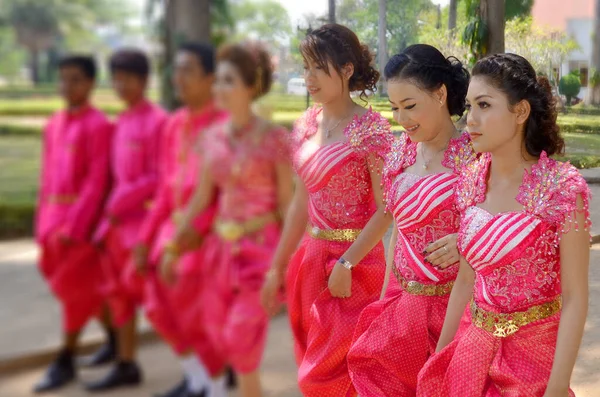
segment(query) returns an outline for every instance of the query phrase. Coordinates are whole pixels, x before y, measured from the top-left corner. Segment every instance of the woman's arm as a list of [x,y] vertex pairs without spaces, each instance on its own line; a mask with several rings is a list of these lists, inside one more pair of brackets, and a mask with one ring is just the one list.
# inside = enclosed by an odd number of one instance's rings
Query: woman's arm
[[392,266],[395,266],[395,259],[396,247],[398,235],[398,230],[394,221],[393,226],[392,234],[390,239],[386,257],[386,272],[380,296],[380,300],[384,298],[387,290],[392,271]]
[[296,249],[306,230],[308,219],[308,192],[302,181],[298,180],[296,185],[294,194],[286,214],[279,243],[277,247],[271,262],[271,266],[261,293],[261,297],[262,305],[269,314],[274,315],[278,311],[279,305],[277,295],[283,285],[285,277],[287,266],[291,256]]
[[[383,197],[381,186],[381,174],[373,169],[370,173],[373,192],[375,200],[377,204],[377,210],[366,225],[363,230],[355,241],[343,255],[344,260],[356,265],[380,242],[387,231],[393,219],[391,214],[387,212]],[[351,294],[351,271],[338,262],[335,266],[329,280],[329,288],[333,297],[349,297]],[[377,167],[373,168],[383,169],[382,162],[380,159]]]
[[585,231],[586,213],[582,210],[583,200],[578,196],[577,205],[579,209],[575,213],[572,220],[566,220],[572,222],[568,232],[564,233],[560,242],[560,249],[562,304],[562,309],[553,364],[545,397],[556,396],[567,396],[571,375],[575,364],[583,334],[588,308],[588,277],[590,249],[589,244],[589,234]]
[[459,327],[461,319],[464,313],[466,307],[473,294],[475,275],[474,271],[464,258],[461,257],[459,271],[450,296],[445,319],[438,343],[436,351],[440,351],[453,340]]
[[294,194],[293,187],[293,172],[291,166],[286,163],[278,163],[276,166],[277,184],[278,206],[279,213],[282,219],[286,216],[288,210]]

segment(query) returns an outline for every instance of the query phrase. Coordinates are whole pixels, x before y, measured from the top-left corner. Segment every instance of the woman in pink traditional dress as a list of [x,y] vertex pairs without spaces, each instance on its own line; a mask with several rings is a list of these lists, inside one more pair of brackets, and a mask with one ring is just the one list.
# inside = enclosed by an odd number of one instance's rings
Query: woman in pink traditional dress
[[349,92],[375,89],[379,73],[371,65],[372,57],[367,47],[361,44],[354,33],[341,25],[324,26],[309,33],[299,47],[304,57],[307,88],[315,101],[323,105],[310,108],[296,124],[293,135],[294,145],[294,166],[300,178],[290,210],[287,216],[281,242],[274,257],[271,270],[263,291],[263,305],[273,314],[278,308],[278,292],[283,288],[287,264],[295,250],[287,275],[286,288],[291,326],[294,334],[296,358],[299,365],[299,387],[305,396],[355,396],[347,370],[346,359],[355,324],[363,308],[377,299],[384,279],[385,265],[381,236],[374,238],[367,229],[379,230],[386,221],[381,191],[382,158],[387,154],[393,140],[389,124],[380,114],[355,104]]
[[[485,153],[465,168],[457,187],[457,204],[462,213],[458,244],[462,256],[459,273],[452,292],[438,348],[439,352],[431,358],[419,375],[418,396],[490,396],[573,396],[569,384],[583,332],[588,302],[589,220],[588,215],[589,191],[583,178],[573,166],[553,160],[547,156],[562,152],[564,144],[556,124],[556,111],[550,85],[545,77],[537,78],[534,70],[526,59],[514,54],[498,54],[480,60],[475,66],[467,98],[469,112],[467,123],[475,151]],[[471,322],[457,331],[463,311]]]
[[[191,221],[209,205],[218,190],[217,211],[212,230],[203,243],[205,270],[205,276],[211,283],[203,297],[207,335],[212,344],[239,375],[240,392],[242,397],[257,397],[262,395],[258,370],[266,342],[268,317],[260,303],[260,289],[279,239],[282,212],[286,211],[292,196],[292,174],[287,131],[253,115],[251,108],[252,102],[268,92],[271,84],[272,70],[269,54],[258,46],[249,43],[224,46],[220,49],[217,58],[217,79],[213,90],[219,107],[229,110],[230,117],[215,127],[212,134],[200,147],[206,156],[206,161],[201,173],[198,187],[185,213],[183,227],[179,228],[175,241],[176,246],[187,246],[186,239],[194,235]],[[163,262],[163,273],[167,279],[172,277],[172,260],[167,255]]]
[[443,323],[450,292],[457,273],[459,256],[456,247],[459,215],[454,202],[454,190],[461,168],[475,157],[468,134],[458,132],[450,116],[462,116],[470,76],[456,58],[446,58],[434,47],[427,45],[413,45],[391,58],[385,69],[388,93],[395,119],[406,131],[393,147],[386,161],[383,176],[387,206],[396,226],[390,245],[393,255],[390,262],[395,278],[384,299],[370,305],[362,312],[348,357],[348,366],[353,384],[361,397],[378,396],[415,396],[418,374],[436,347]]

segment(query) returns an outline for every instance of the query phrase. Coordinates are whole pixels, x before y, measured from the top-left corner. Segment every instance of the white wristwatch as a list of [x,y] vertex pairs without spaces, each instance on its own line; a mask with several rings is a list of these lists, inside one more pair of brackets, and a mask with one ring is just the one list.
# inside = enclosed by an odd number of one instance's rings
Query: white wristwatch
[[344,267],[349,270],[351,270],[356,266],[342,257],[338,259],[338,262]]

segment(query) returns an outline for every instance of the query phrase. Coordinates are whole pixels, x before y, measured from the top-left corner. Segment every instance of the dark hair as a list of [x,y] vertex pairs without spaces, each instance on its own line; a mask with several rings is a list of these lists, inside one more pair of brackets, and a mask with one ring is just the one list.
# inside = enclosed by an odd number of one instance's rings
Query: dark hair
[[135,75],[143,79],[147,78],[150,72],[150,63],[146,54],[141,50],[133,48],[125,48],[119,50],[112,54],[109,61],[109,68],[112,74],[118,71],[130,73]]
[[469,73],[455,56],[446,58],[436,47],[424,44],[417,44],[408,47],[400,53],[393,56],[385,66],[384,75],[386,80],[406,79],[411,81],[421,88],[431,92],[445,85],[447,90],[447,104],[450,115],[461,116],[465,110],[465,100],[470,78]]
[[240,73],[242,79],[247,86],[257,88],[255,99],[260,97],[268,93],[272,84],[273,68],[270,55],[261,45],[255,42],[246,42],[235,44],[226,44],[219,49],[217,57],[217,62],[229,62],[233,64]]
[[532,65],[524,58],[515,54],[495,54],[482,59],[477,62],[473,70],[473,76],[483,76],[496,88],[505,93],[511,106],[525,99],[530,105],[531,111],[525,126],[525,132],[524,136],[526,149],[529,154],[538,157],[543,150],[549,155],[564,152],[564,141],[560,134],[560,129],[556,122],[557,118],[556,104],[548,78],[542,76],[538,77]]
[[187,52],[193,54],[197,59],[203,69],[204,73],[209,74],[213,74],[215,71],[215,48],[210,44],[204,43],[189,42],[182,44],[179,48],[180,51]]
[[302,41],[300,45],[300,51],[303,57],[312,61],[324,69],[327,74],[331,76],[328,63],[330,62],[337,73],[341,73],[341,68],[350,63],[354,66],[354,72],[349,81],[349,91],[361,91],[361,99],[366,96],[365,90],[375,90],[380,74],[372,65],[373,57],[367,45],[361,44],[356,34],[345,26],[337,24],[327,24],[315,30],[310,31]]
[[69,67],[75,67],[80,69],[86,77],[92,80],[96,80],[97,70],[96,63],[93,57],[85,55],[69,55],[64,57],[60,60],[58,64],[58,68],[61,69]]

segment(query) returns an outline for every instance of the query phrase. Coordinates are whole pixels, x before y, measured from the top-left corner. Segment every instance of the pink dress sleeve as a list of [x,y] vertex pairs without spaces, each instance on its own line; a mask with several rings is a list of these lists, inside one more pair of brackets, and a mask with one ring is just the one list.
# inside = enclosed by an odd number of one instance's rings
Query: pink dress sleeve
[[145,138],[146,142],[142,146],[144,150],[143,156],[145,157],[144,164],[148,164],[148,168],[140,177],[119,189],[119,194],[112,197],[107,206],[107,212],[118,218],[125,216],[130,211],[143,207],[145,202],[151,200],[156,191],[159,181],[160,145],[162,140],[161,133],[164,126],[165,116],[161,113],[153,122],[152,128],[146,133]]
[[389,202],[388,197],[393,188],[393,184],[396,178],[403,170],[406,166],[409,156],[417,154],[413,149],[411,154],[412,145],[408,145],[408,139],[406,134],[402,134],[399,138],[394,140],[390,147],[389,153],[386,157],[382,174],[382,183],[384,199],[387,208],[387,203]]
[[[563,233],[568,232],[575,223],[575,217],[577,213],[584,213],[586,217],[585,230],[590,231],[591,223],[589,213],[590,191],[584,179],[576,168],[569,163],[559,162],[549,158],[544,151],[539,160],[524,177],[524,182],[516,199],[524,205],[526,212],[533,214],[556,226],[558,240]],[[577,208],[577,202],[579,196],[583,201],[583,207]]]
[[354,150],[371,162],[375,159],[380,160],[385,159],[390,151],[395,139],[392,133],[390,123],[379,113],[370,109],[361,117],[355,117],[346,130],[346,133],[350,143]]
[[110,177],[109,155],[112,132],[112,126],[100,113],[96,113],[88,120],[84,121],[87,135],[84,149],[89,160],[90,168],[79,197],[70,212],[65,227],[65,232],[69,237],[80,241],[89,239],[99,217],[109,187]]
[[483,153],[471,161],[466,163],[461,169],[459,178],[455,190],[455,204],[459,212],[462,213],[468,208],[485,199],[486,189],[486,178],[489,165],[491,161],[491,157],[489,153]]
[[454,171],[454,173],[459,174],[464,166],[472,161],[476,158],[476,154],[472,146],[472,143],[469,135],[467,132],[463,132],[459,138],[453,139],[450,140],[448,147],[444,154],[444,158],[442,162],[443,166]]

